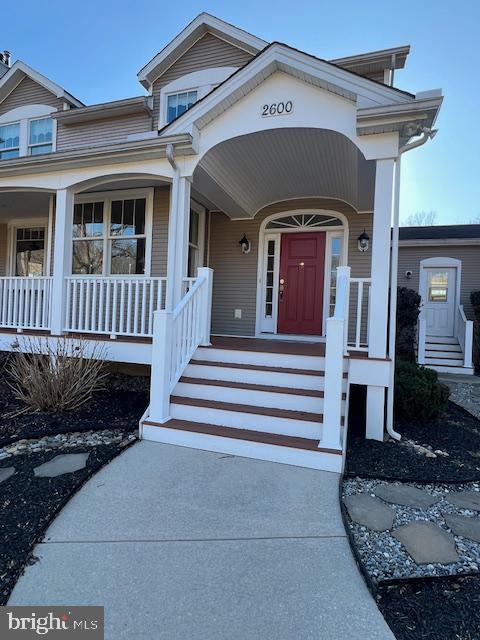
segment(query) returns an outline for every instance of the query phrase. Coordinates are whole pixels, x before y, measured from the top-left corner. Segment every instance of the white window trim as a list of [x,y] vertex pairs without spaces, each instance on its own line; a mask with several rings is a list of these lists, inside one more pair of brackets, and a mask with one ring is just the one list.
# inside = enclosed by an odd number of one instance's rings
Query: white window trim
[[[277,324],[278,320],[278,287],[280,256],[280,247],[281,235],[285,233],[305,233],[319,231],[326,233],[326,240],[323,309],[322,336],[326,336],[326,322],[329,312],[331,253],[331,237],[343,237],[341,262],[340,266],[348,265],[348,246],[349,228],[347,218],[341,213],[336,211],[319,209],[301,209],[299,210],[290,210],[268,216],[262,223],[260,227],[258,253],[257,282],[256,311],[256,324],[255,335],[262,338],[267,334],[273,338],[283,338],[283,334],[278,334]],[[330,227],[316,227],[273,229],[266,229],[267,224],[273,220],[291,215],[300,215],[303,214],[315,214],[336,217],[342,222],[342,226]],[[265,297],[266,249],[268,240],[277,239],[275,251],[274,278],[274,286],[272,302],[272,318],[267,320],[264,313],[265,307]],[[318,335],[313,337],[318,339]]]
[[[73,274],[73,252],[69,272],[71,277],[80,278],[101,278],[105,277],[138,279],[144,277],[150,277],[151,271],[152,247],[153,213],[153,208],[154,188],[147,189],[136,189],[105,192],[86,193],[75,196],[74,204],[78,204],[88,202],[98,202],[102,201],[104,204],[104,231],[103,236],[99,237],[85,238],[87,240],[103,240],[103,253],[102,274]],[[110,266],[111,252],[110,248],[112,237],[110,233],[111,205],[113,200],[126,199],[137,199],[140,198],[146,198],[145,219],[145,233],[140,236],[130,236],[132,239],[145,237],[145,270],[144,274],[110,274]],[[73,223],[72,226],[72,249],[75,241],[73,238]],[[120,238],[123,236],[115,236],[115,238]]]
[[205,207],[204,207],[192,199],[190,205],[191,210],[195,211],[199,216],[198,244],[198,259],[199,263],[196,268],[201,267],[206,265],[205,250],[205,231],[206,211]]
[[13,219],[9,221],[7,229],[8,235],[8,249],[7,270],[10,277],[15,277],[16,267],[16,239],[17,229],[22,228],[43,228],[45,233],[44,242],[44,248],[43,277],[50,276],[47,272],[47,268],[50,260],[49,245],[50,244],[48,230],[49,218],[43,217],[41,218],[23,218]]
[[[55,151],[56,131],[56,120],[48,116],[44,116],[35,118],[29,118],[27,126],[27,155],[31,155],[30,150],[33,148],[49,145],[51,145],[52,149],[49,153]],[[38,143],[30,143],[30,126],[32,122],[36,121],[45,120],[49,119],[52,123],[52,139],[50,142]]]
[[[29,124],[31,120],[45,119],[51,116],[57,109],[47,105],[34,104],[15,108],[0,116],[0,126],[16,124],[20,124],[19,139],[19,157],[23,157],[28,156],[30,147],[29,142]],[[56,151],[57,125],[57,120],[52,118],[52,152]]]
[[237,71],[237,67],[215,67],[193,72],[180,77],[161,88],[160,92],[158,129],[160,129],[167,125],[167,111],[168,97],[175,94],[193,91],[197,92],[197,102],[207,95],[210,91]]

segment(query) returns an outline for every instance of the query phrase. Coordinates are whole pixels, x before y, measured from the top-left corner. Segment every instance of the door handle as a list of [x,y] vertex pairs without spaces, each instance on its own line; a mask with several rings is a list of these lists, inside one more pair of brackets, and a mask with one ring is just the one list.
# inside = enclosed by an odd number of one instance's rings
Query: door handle
[[285,280],[282,278],[280,278],[279,283],[279,293],[280,301],[282,301],[285,288],[286,284]]

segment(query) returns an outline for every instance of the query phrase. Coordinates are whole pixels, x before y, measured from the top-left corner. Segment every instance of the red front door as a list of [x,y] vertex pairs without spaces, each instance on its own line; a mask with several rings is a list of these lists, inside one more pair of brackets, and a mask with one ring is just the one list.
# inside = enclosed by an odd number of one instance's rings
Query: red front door
[[286,233],[281,235],[280,269],[279,275],[278,332],[286,334],[311,335],[322,335],[322,329],[325,254],[325,233],[320,231],[315,233]]

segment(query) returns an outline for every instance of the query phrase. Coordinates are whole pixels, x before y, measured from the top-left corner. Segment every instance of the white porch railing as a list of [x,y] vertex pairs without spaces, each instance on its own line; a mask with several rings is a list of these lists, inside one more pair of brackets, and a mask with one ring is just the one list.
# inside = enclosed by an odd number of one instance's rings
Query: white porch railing
[[15,328],[19,330],[28,329],[33,329],[37,330],[50,328],[51,288],[51,277],[0,277],[0,327],[9,328]]
[[472,368],[473,346],[473,331],[474,325],[473,321],[468,320],[464,311],[463,305],[458,305],[456,311],[456,319],[455,323],[456,331],[456,336],[462,349],[464,356],[464,362],[463,366],[467,368]]
[[423,365],[425,364],[426,354],[426,339],[427,323],[425,317],[421,313],[418,318],[417,337],[417,358],[418,364]]
[[347,315],[346,322],[347,330],[347,347],[359,351],[368,351],[368,335],[370,300],[371,278],[350,278],[348,295],[349,297],[349,303],[347,306]]
[[337,272],[335,309],[333,316],[327,319],[325,362],[323,430],[319,446],[337,448],[341,446],[342,395],[343,391],[343,365],[347,342],[349,310],[350,267],[338,267]]
[[148,337],[153,335],[153,319],[155,311],[165,308],[166,278],[128,277],[90,277],[81,276],[66,278],[66,300],[65,331],[71,332]]
[[210,343],[211,310],[212,298],[212,282],[213,270],[203,267],[198,269],[198,276],[186,295],[182,299],[173,311],[160,311],[155,313],[152,352],[150,407],[150,419],[159,422],[165,422],[169,416],[170,395],[198,346],[202,344],[206,345]]

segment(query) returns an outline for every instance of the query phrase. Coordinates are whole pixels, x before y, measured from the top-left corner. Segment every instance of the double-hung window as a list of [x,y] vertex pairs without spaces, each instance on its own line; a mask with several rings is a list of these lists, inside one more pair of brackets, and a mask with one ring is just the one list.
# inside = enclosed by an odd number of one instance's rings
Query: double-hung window
[[197,100],[197,90],[189,91],[167,95],[167,123],[171,122],[193,106],[193,105]]
[[149,197],[137,195],[123,197],[110,196],[103,198],[84,199],[74,205],[72,273],[80,275],[144,275],[146,271],[147,223],[147,205]]
[[50,153],[53,149],[53,122],[51,118],[42,118],[29,121],[28,146],[28,155],[37,155],[45,153]]
[[20,122],[0,125],[0,160],[19,157],[20,153]]

